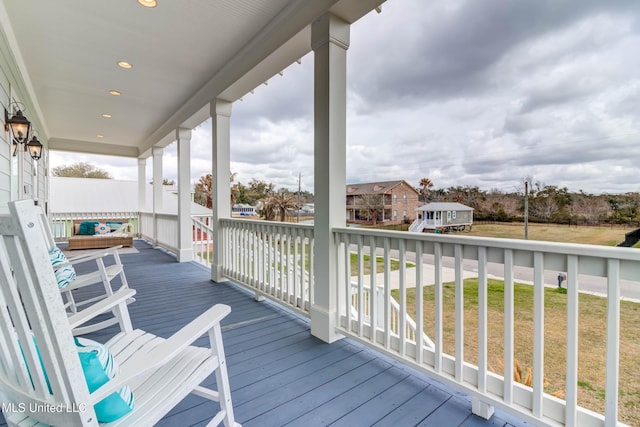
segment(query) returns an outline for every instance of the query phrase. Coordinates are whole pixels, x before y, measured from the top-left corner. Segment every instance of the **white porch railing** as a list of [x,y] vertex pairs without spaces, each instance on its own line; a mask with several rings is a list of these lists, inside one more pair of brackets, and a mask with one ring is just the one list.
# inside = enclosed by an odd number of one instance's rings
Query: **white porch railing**
[[[434,235],[347,228],[334,229],[339,269],[338,298],[339,313],[338,326],[339,332],[401,360],[472,396],[474,403],[474,412],[490,415],[493,405],[518,415],[524,420],[537,425],[608,426],[618,425],[618,409],[620,281],[640,279],[640,257],[637,251],[619,248],[513,240]],[[578,406],[578,278],[586,275],[606,278],[609,305],[606,321],[606,407],[604,416]],[[566,371],[566,401],[544,393],[544,270],[568,272]],[[527,387],[513,380],[514,352],[514,270],[517,266],[532,268],[533,275],[534,299],[533,338],[533,387]],[[504,377],[490,371],[488,356],[488,332],[487,268],[489,263],[501,264],[504,281]],[[477,264],[478,290],[478,354],[464,354],[464,312],[463,263],[470,260]],[[443,348],[443,260],[452,259],[455,272],[455,352],[447,355]],[[417,342],[407,331],[408,315],[407,291],[409,280],[405,261],[409,256],[415,260],[416,301],[415,305],[416,335],[422,336],[425,316],[435,316],[434,347],[427,345],[421,339]],[[350,271],[351,256],[354,246],[358,253],[379,253],[384,259],[384,272],[382,280],[375,272],[373,258],[368,280],[360,273],[357,282],[357,310],[351,310],[354,291]],[[400,316],[396,335],[391,319],[391,289],[394,284],[398,287]],[[422,289],[425,283],[434,283],[435,302],[425,313]],[[390,258],[399,259],[399,271],[394,283],[390,269]],[[433,277],[424,277],[424,266],[427,258],[433,258]],[[383,287],[384,291],[365,298],[369,284]],[[360,257],[358,271],[364,271]]]
[[213,229],[210,227],[212,216],[192,216],[193,230],[193,253],[194,261],[198,262],[211,268],[213,257]]
[[177,253],[179,243],[178,236],[178,218],[177,214],[140,212],[140,236],[151,242],[156,246],[162,247],[172,252]]
[[308,225],[269,222],[265,221],[223,219],[219,221],[223,236],[222,269],[224,275],[256,291],[257,295],[266,296],[308,315],[314,286],[313,276],[313,250],[314,246],[313,227]]
[[[335,228],[334,232],[339,272],[335,282],[328,284],[337,287],[338,331],[423,371],[454,388],[468,393],[474,399],[474,412],[489,415],[491,405],[515,414],[535,425],[618,426],[618,397],[620,329],[620,280],[638,281],[640,277],[640,256],[637,251],[620,248],[460,236],[395,232],[356,228]],[[206,218],[194,218],[194,257],[198,261],[211,266],[213,244],[222,244],[222,273],[246,287],[307,315],[313,302],[313,262],[314,240],[313,226],[250,220],[223,219],[219,221],[223,237],[221,242],[213,242],[213,229]],[[588,276],[605,278],[608,301],[607,316],[602,320],[606,325],[606,404],[603,415],[578,406],[578,280]],[[544,393],[545,352],[544,339],[544,271],[567,271],[566,372],[565,401]],[[513,380],[515,332],[514,273],[520,267],[531,269],[534,292],[533,341],[533,387],[525,386]],[[488,356],[488,309],[487,287],[489,263],[493,269],[498,264],[504,283],[504,355],[500,363],[504,368],[504,377],[490,370]],[[474,262],[478,282],[478,353],[464,352],[464,263]],[[156,215],[140,212],[138,224],[142,237],[174,251],[178,244],[176,215]],[[443,341],[443,289],[447,262],[452,262],[455,286],[455,349],[452,355],[445,352]],[[384,261],[384,273],[376,273],[375,256],[370,256],[370,272],[364,273],[364,253],[380,255]],[[436,300],[425,309],[421,291],[426,283],[433,284]],[[415,309],[408,313],[407,288],[417,286]],[[434,335],[427,337],[423,324],[427,315],[435,319]],[[125,213],[100,213],[97,217],[128,217]],[[97,218],[90,215],[66,214],[69,219]],[[357,253],[355,275],[351,271],[351,253]],[[410,258],[417,266],[408,271],[405,263]],[[53,213],[51,222],[68,220]],[[397,271],[391,269],[391,259],[398,260]],[[433,273],[425,274],[427,264],[433,265]],[[397,288],[398,301],[391,296],[393,287]]]

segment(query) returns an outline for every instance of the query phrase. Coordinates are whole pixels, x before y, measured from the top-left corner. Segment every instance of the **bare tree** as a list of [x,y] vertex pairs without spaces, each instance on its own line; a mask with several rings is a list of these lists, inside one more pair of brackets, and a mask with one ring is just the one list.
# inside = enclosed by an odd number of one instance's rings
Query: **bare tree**
[[106,171],[86,162],[78,162],[65,166],[59,166],[52,169],[52,176],[63,177],[90,178],[103,179],[112,179],[112,176]]
[[360,215],[368,218],[369,222],[374,225],[377,223],[378,216],[382,214],[384,210],[384,198],[382,194],[366,194],[361,196],[356,200],[356,204],[359,209]]

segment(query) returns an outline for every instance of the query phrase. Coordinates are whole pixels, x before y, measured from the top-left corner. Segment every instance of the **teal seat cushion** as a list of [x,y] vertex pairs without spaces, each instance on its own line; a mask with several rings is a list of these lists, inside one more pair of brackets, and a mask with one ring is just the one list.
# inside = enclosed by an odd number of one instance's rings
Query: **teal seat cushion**
[[49,250],[50,259],[59,288],[63,288],[69,285],[72,281],[76,279],[76,273],[74,268],[63,253],[57,246]]
[[[75,337],[74,339],[89,392],[93,392],[116,376],[119,372],[119,366],[107,348],[102,344],[88,339]],[[134,399],[132,391],[128,386],[124,386],[117,392],[113,393],[94,405],[98,422],[112,422],[131,412],[134,406]],[[49,392],[52,392],[48,377],[35,336],[33,341]],[[24,358],[24,352],[19,339],[18,344]],[[33,380],[28,369],[29,376],[33,386]]]
[[[119,367],[109,350],[102,344],[88,339],[76,337],[75,341],[87,384],[90,394],[117,375],[119,371]],[[93,406],[99,422],[111,422],[117,420],[131,411],[134,406],[134,398],[131,390],[127,385],[118,391],[113,393]]]
[[106,222],[105,226],[109,227],[111,232],[115,231],[123,225],[123,222],[119,222],[115,221],[117,222]]
[[92,235],[96,234],[95,231],[95,226],[99,224],[99,222],[93,221],[84,221],[80,223],[80,224],[77,235]]

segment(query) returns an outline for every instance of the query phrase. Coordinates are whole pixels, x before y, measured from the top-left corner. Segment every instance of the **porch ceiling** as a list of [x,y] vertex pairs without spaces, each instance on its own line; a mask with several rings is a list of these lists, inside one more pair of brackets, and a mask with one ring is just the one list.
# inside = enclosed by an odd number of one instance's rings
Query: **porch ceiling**
[[[208,103],[217,97],[235,101],[310,51],[310,24],[327,10],[353,23],[384,0],[198,0],[184,1],[158,0],[158,6],[151,9],[141,6],[136,0],[98,1],[67,0],[47,1],[32,0],[10,1],[0,0],[0,20],[3,32],[13,50],[31,100],[21,100],[27,105],[27,115],[35,124],[41,140],[48,140],[49,149],[136,157],[146,156],[153,145],[166,145],[174,140],[174,130],[180,126],[193,127],[209,117]],[[118,61],[131,62],[134,68],[126,70],[117,66]],[[120,97],[109,94],[110,90],[121,91]],[[112,118],[103,118],[102,114],[110,114]]]

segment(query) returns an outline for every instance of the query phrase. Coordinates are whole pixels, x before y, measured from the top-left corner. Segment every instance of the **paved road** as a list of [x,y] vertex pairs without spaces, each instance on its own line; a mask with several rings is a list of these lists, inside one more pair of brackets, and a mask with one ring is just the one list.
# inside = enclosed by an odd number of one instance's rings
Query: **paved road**
[[[607,285],[605,278],[583,275],[579,276],[579,291],[599,295],[606,296]],[[640,281],[633,281],[621,280],[621,295],[623,300],[640,302]],[[533,283],[533,268],[514,266],[514,278],[516,282],[525,283]],[[423,275],[425,284],[432,284],[434,275],[433,270],[434,255],[424,255],[425,264]],[[443,280],[446,282],[455,280],[454,260],[446,256],[443,260]],[[472,260],[463,260],[464,277],[477,277],[477,262]],[[489,263],[487,267],[489,277],[500,278],[504,277],[504,266],[501,264]],[[545,284],[549,286],[557,286],[558,271],[546,270],[544,274]],[[407,275],[407,287],[415,286],[415,269],[410,269]],[[392,272],[392,287],[399,287],[399,272]],[[406,253],[407,261],[415,262],[415,253]],[[392,249],[391,254],[392,258],[398,258],[398,252]],[[377,283],[382,283],[382,275],[377,279]],[[382,249],[378,249],[378,255],[383,255]],[[565,281],[562,287],[566,287]]]

